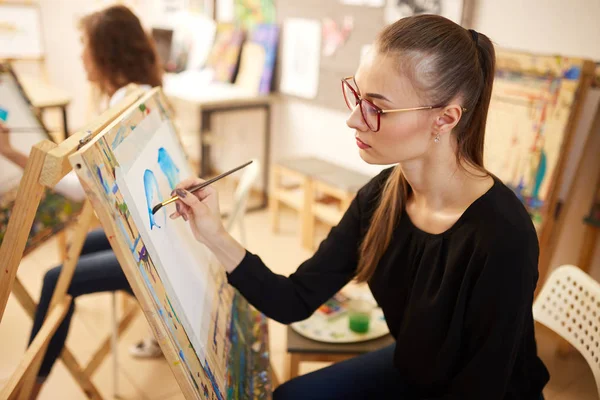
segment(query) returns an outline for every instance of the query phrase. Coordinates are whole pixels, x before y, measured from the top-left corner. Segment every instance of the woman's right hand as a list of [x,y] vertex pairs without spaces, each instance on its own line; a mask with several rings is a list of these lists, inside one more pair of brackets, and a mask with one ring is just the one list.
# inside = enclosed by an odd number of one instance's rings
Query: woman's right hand
[[179,198],[176,202],[177,211],[169,217],[174,219],[180,216],[189,223],[194,237],[209,248],[221,263],[227,272],[232,272],[242,260],[247,251],[227,232],[223,225],[219,208],[218,193],[213,187],[209,186],[191,193],[188,189],[205,181],[198,178],[191,178],[183,181],[176,186],[175,192]]
[[222,223],[221,218],[217,191],[213,188],[209,186],[191,193],[188,189],[204,182],[204,180],[197,178],[190,178],[179,183],[172,194],[179,196],[180,200],[176,201],[176,205],[177,211],[169,216],[173,219],[181,216],[188,222],[196,239],[204,244],[209,245],[211,241],[225,232],[225,229]]

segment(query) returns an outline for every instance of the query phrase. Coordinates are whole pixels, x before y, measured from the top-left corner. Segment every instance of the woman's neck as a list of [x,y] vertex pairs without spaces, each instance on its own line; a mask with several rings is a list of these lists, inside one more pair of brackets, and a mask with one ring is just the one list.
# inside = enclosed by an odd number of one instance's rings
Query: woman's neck
[[493,180],[479,170],[465,163],[460,166],[454,150],[448,142],[445,149],[444,144],[440,143],[440,147],[429,153],[425,157],[400,163],[403,174],[412,189],[412,193],[408,201],[413,203],[417,208],[424,210],[438,211],[448,209],[465,209],[477,198],[487,191],[493,185]]

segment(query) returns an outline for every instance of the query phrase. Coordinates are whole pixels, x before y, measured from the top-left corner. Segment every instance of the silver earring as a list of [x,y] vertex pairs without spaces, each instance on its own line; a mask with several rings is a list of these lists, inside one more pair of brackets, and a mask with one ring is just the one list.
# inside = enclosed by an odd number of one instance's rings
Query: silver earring
[[435,143],[439,143],[440,139],[439,133],[435,135],[434,141]]

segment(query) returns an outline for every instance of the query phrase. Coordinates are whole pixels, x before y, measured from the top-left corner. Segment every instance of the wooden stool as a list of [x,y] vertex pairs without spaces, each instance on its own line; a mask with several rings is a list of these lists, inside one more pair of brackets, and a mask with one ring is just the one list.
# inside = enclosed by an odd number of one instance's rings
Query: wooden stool
[[287,332],[287,351],[290,357],[288,380],[298,376],[300,362],[339,362],[368,352],[375,351],[395,343],[395,339],[389,334],[380,338],[363,342],[338,344],[321,342],[315,341],[304,337],[296,332],[288,325]]
[[308,249],[314,250],[316,246],[314,239],[315,235],[315,226],[317,221],[332,227],[338,224],[344,214],[360,188],[370,181],[370,177],[338,166],[334,166],[331,171],[314,178],[311,187],[312,194],[311,199],[311,203],[309,207],[310,213],[307,217],[303,246]]
[[320,221],[332,226],[337,224],[358,190],[371,179],[367,176],[317,158],[309,157],[281,161],[273,167],[270,192],[270,211],[272,228],[273,232],[277,232],[279,227],[279,219],[280,205],[284,204],[298,212],[302,246],[314,251],[314,233],[316,221]]
[[269,201],[269,206],[271,217],[272,230],[274,233],[279,231],[279,218],[280,206],[282,203],[295,210],[299,213],[299,224],[303,240],[304,241],[306,237],[306,222],[310,214],[310,210],[308,206],[310,203],[309,199],[312,197],[311,178],[331,169],[333,164],[324,161],[317,158],[310,157],[308,158],[300,158],[281,161],[272,167],[272,174]]

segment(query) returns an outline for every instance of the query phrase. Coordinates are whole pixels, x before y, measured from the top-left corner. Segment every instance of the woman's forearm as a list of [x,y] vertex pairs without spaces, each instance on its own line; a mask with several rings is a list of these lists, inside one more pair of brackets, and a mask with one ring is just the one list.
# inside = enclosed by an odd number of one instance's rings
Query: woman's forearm
[[7,159],[23,169],[25,169],[27,163],[28,157],[17,150],[11,149],[11,150],[1,154],[7,158]]
[[243,260],[247,250],[227,232],[223,231],[224,232],[218,235],[206,245],[224,267],[227,273],[231,273],[241,262]]

